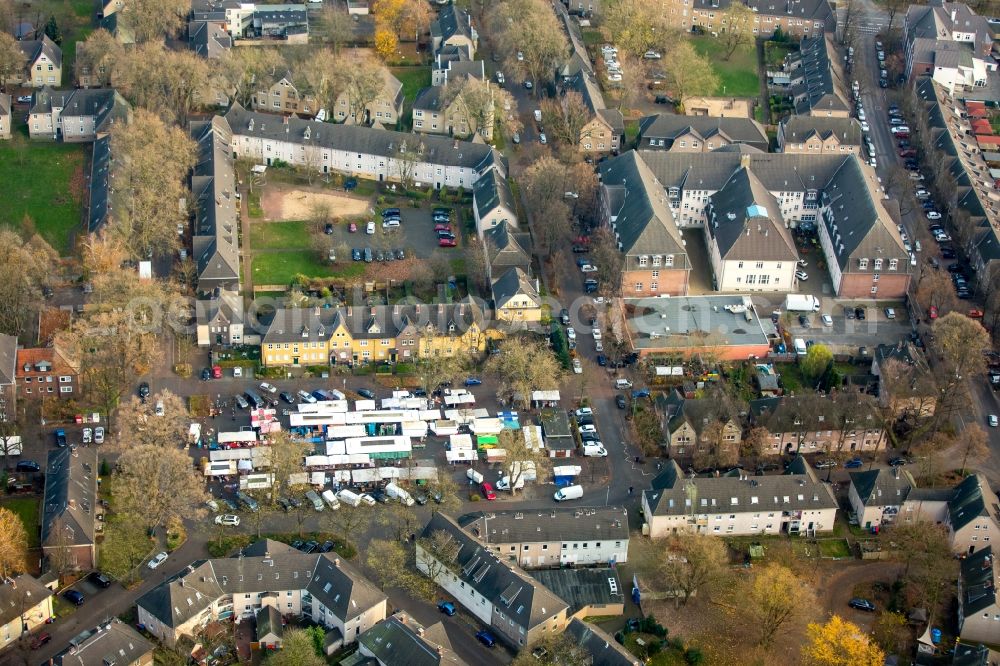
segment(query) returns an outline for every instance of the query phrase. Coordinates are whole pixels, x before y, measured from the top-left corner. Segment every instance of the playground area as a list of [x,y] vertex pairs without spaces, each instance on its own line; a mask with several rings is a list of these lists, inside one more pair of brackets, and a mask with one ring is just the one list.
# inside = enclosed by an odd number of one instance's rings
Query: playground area
[[357,198],[323,189],[281,185],[267,185],[261,197],[261,204],[264,220],[271,221],[306,220],[314,218],[317,210],[327,206],[331,218],[359,217],[369,213],[370,203],[367,198]]

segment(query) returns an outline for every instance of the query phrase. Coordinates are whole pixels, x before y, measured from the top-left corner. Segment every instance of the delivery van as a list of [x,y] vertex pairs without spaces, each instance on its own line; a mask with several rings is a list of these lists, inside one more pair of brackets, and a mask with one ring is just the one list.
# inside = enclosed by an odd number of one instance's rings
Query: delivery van
[[466,474],[467,478],[477,484],[481,484],[484,480],[483,475],[475,470],[470,468]]
[[336,510],[340,508],[340,503],[335,495],[332,490],[328,489],[322,492],[322,498],[332,510]]
[[578,485],[572,485],[561,489],[554,494],[554,499],[557,501],[562,501],[582,498],[583,492],[582,486]]
[[346,489],[342,489],[336,495],[338,500],[353,507],[358,507],[361,503],[361,498],[358,494]]
[[385,491],[389,498],[395,499],[406,506],[412,506],[416,503],[409,493],[393,483],[389,483],[385,488]]
[[305,495],[307,500],[312,503],[313,506],[316,511],[324,511],[324,504],[322,500],[318,494],[313,490],[308,490]]
[[795,338],[793,342],[793,347],[796,355],[801,356],[805,356],[807,353],[807,347],[805,341],[801,338]]
[[596,443],[585,443],[583,446],[583,454],[587,457],[605,457],[608,455],[606,450],[602,444],[594,442]]

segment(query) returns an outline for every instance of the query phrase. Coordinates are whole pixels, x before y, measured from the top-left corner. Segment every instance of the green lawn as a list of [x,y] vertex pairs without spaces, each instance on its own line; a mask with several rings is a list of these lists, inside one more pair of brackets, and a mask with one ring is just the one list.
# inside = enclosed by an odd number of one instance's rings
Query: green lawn
[[5,193],[0,211],[0,224],[18,228],[26,214],[33,220],[35,228],[58,252],[65,253],[69,248],[69,233],[80,224],[83,200],[84,145],[80,144],[60,144],[41,142],[28,142],[22,127],[15,127],[15,138],[0,143],[0,182]]
[[36,498],[19,498],[5,500],[0,505],[18,515],[24,525],[27,536],[27,540],[29,549],[39,548],[40,526],[40,501]]
[[255,255],[252,262],[253,280],[255,284],[289,284],[295,276],[300,274],[318,278],[339,278],[360,277],[364,272],[365,264],[351,261],[349,257],[333,266],[319,262],[310,252],[270,252]]
[[766,66],[770,69],[777,69],[781,67],[784,61],[785,56],[791,53],[798,51],[798,46],[794,44],[769,41],[765,43],[765,58]]
[[691,37],[693,45],[698,53],[705,57],[711,62],[721,82],[715,94],[740,97],[755,97],[760,95],[760,87],[756,57],[756,49],[754,44],[742,46],[728,60],[724,60],[724,47],[721,41],[708,35]]
[[418,67],[395,67],[390,70],[395,77],[402,83],[404,96],[410,106],[420,90],[431,85],[431,67],[420,66]]
[[250,244],[253,249],[276,249],[280,250],[301,249],[308,249],[310,245],[310,223],[302,221],[282,221],[278,222],[255,222],[250,225]]

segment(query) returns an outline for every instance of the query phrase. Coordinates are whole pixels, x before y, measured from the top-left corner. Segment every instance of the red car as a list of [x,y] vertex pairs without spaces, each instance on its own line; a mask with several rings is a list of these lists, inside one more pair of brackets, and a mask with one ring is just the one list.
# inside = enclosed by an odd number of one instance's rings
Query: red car
[[439,241],[439,247],[456,247],[457,245],[456,239],[448,238],[440,238]]
[[929,309],[929,319],[933,320],[938,318],[938,310],[937,306],[932,305]]
[[979,319],[983,318],[984,314],[983,310],[976,308],[972,308],[974,309],[970,309],[967,316],[974,319]]
[[482,493],[487,500],[492,501],[496,499],[496,494],[491,483],[485,482],[481,484]]
[[436,223],[434,229],[436,231],[452,231],[450,223]]
[[900,149],[899,152],[899,156],[904,158],[911,157],[916,157],[918,152],[914,149]]
[[52,638],[50,634],[46,632],[43,632],[34,637],[34,638],[30,644],[30,649],[34,650],[38,649],[48,643]]
[[216,365],[212,367],[212,376],[214,379],[218,379],[222,378],[222,369],[220,365]]
[[356,223],[351,223],[349,224],[348,231],[351,233],[356,233],[357,231],[357,227]]

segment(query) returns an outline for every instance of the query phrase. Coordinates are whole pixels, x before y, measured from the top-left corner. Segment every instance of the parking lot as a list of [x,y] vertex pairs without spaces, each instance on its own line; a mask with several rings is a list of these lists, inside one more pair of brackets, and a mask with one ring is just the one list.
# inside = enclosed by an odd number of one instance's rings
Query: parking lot
[[[381,222],[381,216],[377,216],[373,229],[374,234],[367,234],[365,224],[357,223],[357,231],[351,233],[347,224],[333,225],[334,245],[344,244],[352,250],[357,249],[363,252],[365,247],[373,250],[373,260],[378,250],[390,250],[403,249],[407,258],[427,259],[436,251],[446,252],[457,248],[440,248],[432,219],[431,208],[421,208],[417,209],[400,206],[401,222],[399,226],[394,228],[384,228]],[[454,234],[459,237],[457,214],[453,211],[451,225]]]

